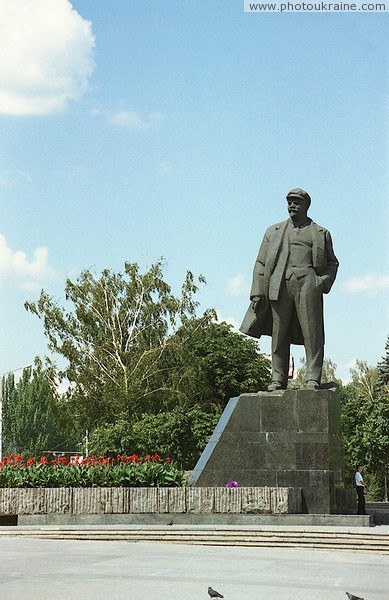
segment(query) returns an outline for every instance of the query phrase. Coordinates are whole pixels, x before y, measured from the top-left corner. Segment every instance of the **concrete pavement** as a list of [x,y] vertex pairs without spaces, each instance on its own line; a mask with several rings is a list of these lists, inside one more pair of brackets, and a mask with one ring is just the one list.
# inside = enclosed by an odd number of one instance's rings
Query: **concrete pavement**
[[238,600],[246,597],[258,600],[314,600],[347,600],[346,590],[369,600],[389,600],[389,556],[377,554],[281,548],[191,546],[159,543],[33,539],[14,538],[2,536],[0,540],[0,598],[6,600],[147,600],[207,600],[207,587],[210,585],[222,593],[226,600]]

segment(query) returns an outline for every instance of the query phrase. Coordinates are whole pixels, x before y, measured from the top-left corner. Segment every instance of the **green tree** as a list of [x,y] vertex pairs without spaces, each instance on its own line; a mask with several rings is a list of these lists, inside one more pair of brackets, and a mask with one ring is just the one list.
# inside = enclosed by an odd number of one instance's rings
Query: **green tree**
[[232,331],[228,324],[215,322],[215,313],[212,309],[197,317],[198,303],[195,298],[198,286],[205,281],[188,272],[179,295],[175,296],[163,278],[162,265],[160,261],[141,275],[137,264],[125,263],[124,273],[115,273],[107,269],[97,278],[88,269],[74,282],[67,280],[65,289],[68,306],[63,308],[43,291],[38,302],[25,304],[28,310],[42,319],[50,352],[66,359],[66,365],[58,375],[68,380],[69,386],[61,412],[63,422],[76,423],[74,432],[80,440],[85,429],[90,431],[91,449],[99,453],[166,451],[183,464],[189,465],[196,459],[209,437],[221,411],[232,396],[265,388],[270,379],[269,363],[260,353],[256,342]]
[[26,309],[42,319],[50,351],[66,359],[67,365],[58,375],[62,378],[66,377],[70,384],[68,392],[69,408],[79,421],[81,427],[91,429],[101,423],[116,423],[120,418],[133,423],[145,413],[153,412],[181,397],[180,379],[169,377],[169,370],[175,370],[175,365],[169,365],[164,358],[169,354],[179,354],[181,350],[173,333],[194,317],[198,303],[194,298],[203,277],[197,279],[188,271],[179,296],[175,296],[163,278],[162,265],[160,260],[142,275],[137,264],[125,263],[123,273],[114,273],[106,268],[98,278],[89,270],[83,271],[75,284],[68,278],[65,289],[69,309],[60,306],[43,290],[37,303],[25,302]]
[[229,399],[244,393],[250,393],[266,389],[271,379],[270,362],[264,355],[259,352],[257,342],[232,330],[232,326],[225,322],[205,321],[193,321],[190,325],[192,331],[190,336],[186,327],[185,357],[190,359],[190,363],[198,372],[197,377],[202,386],[195,397],[195,402],[201,401],[204,406],[213,407],[224,409]]
[[147,415],[134,426],[134,432],[138,445],[138,452],[143,453],[149,453],[157,450],[165,456],[170,456],[186,469],[193,468],[206,444],[216,425],[220,415],[207,412],[197,405],[188,410],[178,407],[168,413],[161,413],[157,415]]
[[377,376],[376,389],[378,402],[376,407],[375,416],[375,436],[377,447],[376,452],[377,456],[381,452],[380,456],[381,458],[379,469],[383,474],[384,484],[384,499],[388,502],[389,493],[388,486],[389,470],[389,335],[385,347],[386,353],[377,366]]
[[[166,367],[166,377],[170,378],[170,386],[182,387],[182,392],[174,406],[170,406],[167,412],[162,404],[157,414],[144,414],[135,424],[123,419],[111,425],[105,424],[98,427],[91,433],[91,451],[97,453],[146,453],[155,452],[166,453],[179,462],[186,468],[192,468],[199,457],[215,427],[223,409],[230,398],[245,392],[254,392],[265,388],[270,380],[270,362],[259,353],[257,345],[254,341],[232,331],[231,326],[223,322],[219,323],[211,320],[193,319],[177,331],[175,343],[170,346],[165,355]],[[183,350],[179,353],[173,351],[177,347]]]
[[96,454],[113,455],[119,453],[130,454],[149,455],[157,452],[164,457],[169,457],[187,469],[193,468],[213,431],[220,417],[220,412],[211,413],[206,411],[198,404],[188,409],[178,406],[168,412],[161,412],[155,415],[149,414],[145,415],[130,428],[127,422],[121,421],[113,425],[97,427],[92,433],[90,443],[91,452]]
[[13,375],[9,375],[3,382],[3,443],[4,453],[21,453],[25,455],[40,455],[45,451],[57,449],[66,450],[66,436],[61,428],[59,421],[59,398],[51,381],[50,372],[46,371],[38,361],[34,369],[28,368],[24,370],[21,379],[16,383]]
[[364,361],[357,361],[355,368],[351,369],[351,382],[341,389],[342,409],[342,423],[345,446],[346,462],[348,469],[348,474],[351,480],[356,464],[360,463],[366,466],[366,480],[369,484],[369,478],[376,483],[375,487],[377,491],[375,497],[369,494],[369,499],[376,500],[387,498],[387,476],[389,461],[389,398],[387,389],[378,390],[377,386],[378,378],[378,369],[369,367]]
[[[341,381],[336,375],[336,370],[337,366],[330,358],[325,358],[323,362],[322,376],[321,380],[323,384],[328,383],[335,383],[339,386],[343,385]],[[294,388],[302,389],[306,387],[306,361],[304,357],[300,359],[301,366],[297,371],[296,378],[291,381],[289,387]]]
[[389,386],[389,335],[385,346],[386,352],[385,356],[382,359],[378,364],[377,367],[378,376],[377,381],[377,386],[381,391],[385,386]]

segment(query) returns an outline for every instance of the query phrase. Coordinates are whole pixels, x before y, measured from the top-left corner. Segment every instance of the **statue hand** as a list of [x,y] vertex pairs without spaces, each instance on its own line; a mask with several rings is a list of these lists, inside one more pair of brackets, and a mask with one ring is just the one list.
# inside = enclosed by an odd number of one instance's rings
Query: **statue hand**
[[325,292],[326,288],[326,282],[323,278],[323,277],[316,275],[316,283],[317,287],[321,292]]
[[252,308],[256,313],[256,309],[258,304],[259,303],[264,300],[264,296],[253,296],[251,302]]

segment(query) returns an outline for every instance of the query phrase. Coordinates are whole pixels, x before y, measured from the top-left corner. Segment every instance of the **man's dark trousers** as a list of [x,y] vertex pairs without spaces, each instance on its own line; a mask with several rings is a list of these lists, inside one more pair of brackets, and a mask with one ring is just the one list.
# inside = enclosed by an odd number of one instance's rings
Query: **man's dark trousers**
[[358,503],[357,514],[360,515],[366,515],[365,501],[364,488],[363,486],[356,486],[356,488],[358,499]]

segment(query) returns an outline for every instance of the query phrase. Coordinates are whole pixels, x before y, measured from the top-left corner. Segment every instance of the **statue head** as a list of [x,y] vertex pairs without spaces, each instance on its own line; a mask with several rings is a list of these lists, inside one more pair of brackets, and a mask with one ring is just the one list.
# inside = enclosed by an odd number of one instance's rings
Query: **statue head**
[[300,188],[297,188],[293,189],[289,192],[288,193],[286,197],[287,199],[295,197],[296,198],[300,198],[304,200],[308,203],[308,207],[309,207],[311,203],[311,199],[309,193],[304,190]]
[[287,193],[286,197],[288,204],[288,212],[292,218],[298,217],[296,218],[302,217],[306,215],[311,203],[311,198],[307,192],[300,188],[296,188]]

